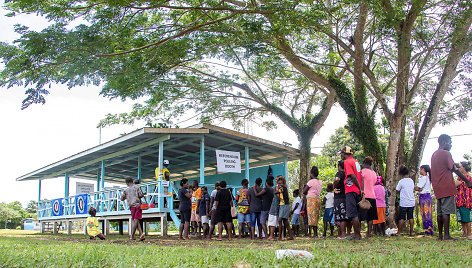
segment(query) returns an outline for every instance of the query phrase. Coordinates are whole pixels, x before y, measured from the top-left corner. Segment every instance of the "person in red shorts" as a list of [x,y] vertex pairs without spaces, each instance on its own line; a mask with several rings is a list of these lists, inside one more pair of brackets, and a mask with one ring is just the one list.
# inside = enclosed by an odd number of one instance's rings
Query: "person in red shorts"
[[137,228],[138,229],[140,236],[139,240],[142,241],[145,239],[141,226],[139,222],[142,218],[142,211],[140,206],[141,204],[141,199],[144,195],[141,190],[139,186],[134,185],[132,177],[126,178],[126,183],[128,187],[123,192],[121,199],[123,201],[126,199],[131,212],[132,223],[130,239],[134,241],[134,236]]
[[344,180],[346,199],[346,217],[348,221],[352,224],[354,230],[354,234],[352,239],[357,240],[361,239],[360,229],[359,212],[359,206],[358,204],[364,194],[362,186],[361,188],[362,179],[361,172],[361,168],[358,162],[354,159],[352,155],[353,153],[351,148],[347,146],[344,146],[341,151],[341,157],[344,162],[345,180]]

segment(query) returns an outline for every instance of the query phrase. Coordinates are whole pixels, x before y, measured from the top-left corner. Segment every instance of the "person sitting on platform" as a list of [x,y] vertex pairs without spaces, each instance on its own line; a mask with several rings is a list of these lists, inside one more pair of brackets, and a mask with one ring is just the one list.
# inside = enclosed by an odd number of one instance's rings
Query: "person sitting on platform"
[[88,212],[90,215],[91,216],[87,218],[86,221],[87,232],[90,237],[91,240],[95,240],[97,236],[98,237],[102,240],[105,240],[105,236],[100,232],[98,228],[99,224],[97,218],[95,217],[96,215],[96,209],[93,207],[91,207],[88,211]]
[[140,236],[139,240],[141,241],[145,240],[143,231],[139,222],[142,218],[142,211],[140,206],[141,204],[141,199],[144,195],[141,190],[139,186],[134,185],[132,177],[126,178],[126,183],[128,187],[123,192],[121,199],[123,201],[126,199],[131,212],[132,224],[132,231],[130,236],[130,240],[134,240],[134,236],[137,228],[138,229]]

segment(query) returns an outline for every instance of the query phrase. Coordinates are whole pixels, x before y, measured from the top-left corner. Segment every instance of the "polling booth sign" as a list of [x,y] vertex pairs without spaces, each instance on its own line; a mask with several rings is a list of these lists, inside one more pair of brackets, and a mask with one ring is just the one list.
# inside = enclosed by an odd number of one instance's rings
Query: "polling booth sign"
[[220,172],[241,173],[241,163],[240,152],[218,150],[217,150],[216,149],[217,165],[217,171]]
[[76,183],[76,195],[80,195],[84,194],[93,193],[94,191],[94,184],[85,183],[77,182]]

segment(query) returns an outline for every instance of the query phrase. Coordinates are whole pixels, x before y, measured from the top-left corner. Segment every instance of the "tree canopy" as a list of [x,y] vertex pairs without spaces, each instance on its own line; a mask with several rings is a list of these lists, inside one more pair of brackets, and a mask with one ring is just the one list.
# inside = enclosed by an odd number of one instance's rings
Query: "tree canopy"
[[[111,98],[131,99],[137,101],[132,111],[126,114],[110,115],[100,124],[129,123],[141,118],[152,124],[158,121],[168,124],[176,124],[195,117],[204,122],[231,120],[234,126],[239,127],[250,120],[270,129],[277,126],[274,116],[297,135],[302,153],[300,184],[307,179],[311,139],[322,126],[335,102],[339,101],[348,116],[349,129],[361,143],[366,154],[372,155],[382,169],[386,160],[386,179],[395,182],[395,171],[398,163],[408,163],[416,170],[429,133],[438,120],[445,122],[466,117],[471,102],[462,96],[471,96],[470,68],[472,8],[471,1],[416,0],[404,1],[375,0],[333,1],[208,1],[88,1],[70,0],[54,2],[17,0],[7,2],[6,7],[13,13],[38,13],[52,21],[50,26],[38,33],[18,24],[16,31],[22,36],[13,44],[0,44],[0,55],[5,66],[0,73],[0,86],[10,87],[19,85],[27,88],[23,109],[34,103],[44,103],[46,96],[55,83],[66,84],[70,87],[89,84],[102,85],[102,95]],[[382,150],[376,126],[382,117],[389,129],[389,145],[386,154]]]

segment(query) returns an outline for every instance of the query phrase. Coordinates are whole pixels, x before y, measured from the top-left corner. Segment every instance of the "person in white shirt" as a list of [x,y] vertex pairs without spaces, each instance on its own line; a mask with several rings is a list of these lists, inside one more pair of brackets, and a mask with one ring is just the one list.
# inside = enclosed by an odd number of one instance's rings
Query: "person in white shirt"
[[301,211],[302,207],[301,199],[299,196],[299,190],[297,189],[293,191],[293,196],[295,199],[292,204],[292,211],[291,209],[292,218],[291,223],[293,232],[295,236],[298,236],[299,234],[299,226],[300,224],[299,219],[299,215]]
[[421,212],[424,231],[425,231],[425,235],[433,235],[433,199],[431,195],[431,186],[430,175],[431,169],[429,165],[422,165],[419,172],[421,176],[415,188],[416,191],[419,191],[419,204]]
[[410,236],[413,236],[413,226],[414,224],[413,213],[415,205],[415,201],[414,190],[415,186],[413,180],[409,176],[409,170],[403,165],[399,167],[399,173],[403,178],[398,183],[396,188],[397,194],[400,193],[400,217],[398,229],[398,235],[402,231],[404,224],[405,220],[409,220],[410,230]]
[[327,229],[329,223],[331,234],[330,232],[330,236],[334,236],[334,225],[332,224],[333,220],[334,202],[334,192],[333,194],[334,187],[332,183],[328,183],[326,189],[327,192],[324,197],[323,202],[325,205],[325,210],[323,218],[323,227],[324,225],[323,237],[326,237]]

